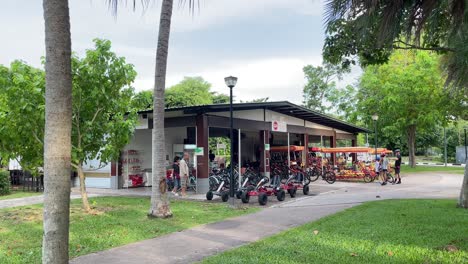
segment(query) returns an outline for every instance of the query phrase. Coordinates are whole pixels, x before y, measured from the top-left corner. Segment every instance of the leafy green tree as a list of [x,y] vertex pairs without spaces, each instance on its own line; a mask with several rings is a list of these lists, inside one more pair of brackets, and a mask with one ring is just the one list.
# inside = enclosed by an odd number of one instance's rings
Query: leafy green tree
[[[72,109],[72,135],[71,164],[79,174],[83,206],[86,211],[91,211],[86,193],[83,165],[87,160],[97,159],[102,163],[117,159],[120,151],[129,141],[136,123],[136,115],[133,111],[127,115],[134,89],[129,86],[134,81],[136,74],[133,65],[126,63],[124,58],[118,56],[111,51],[111,41],[96,39],[94,49],[87,51],[85,58],[81,59],[75,56],[72,59],[73,96]],[[45,75],[43,71],[31,67],[20,61],[12,62],[10,69],[0,66],[0,121],[4,124],[0,130],[0,143],[2,147],[2,157],[20,157],[21,166],[34,172],[36,168],[42,166],[43,162],[44,114],[44,99]]]
[[83,166],[87,160],[95,159],[103,163],[118,159],[120,151],[130,140],[136,123],[136,117],[135,112],[125,115],[131,107],[133,92],[131,85],[137,75],[133,65],[126,63],[125,58],[119,57],[111,51],[111,41],[96,39],[94,49],[87,50],[86,55],[82,60],[74,56],[72,61],[73,77],[73,96],[72,165],[77,171],[80,181],[80,189],[82,197],[83,206],[86,211],[91,211],[86,192],[85,181]]
[[329,64],[325,64],[322,66],[316,66],[308,65],[303,68],[303,71],[307,82],[303,90],[303,102],[304,106],[312,110],[323,112],[329,112],[333,107],[331,101],[336,98],[335,96],[338,92],[336,85],[336,80],[341,79],[343,71],[339,67]]
[[153,101],[153,92],[150,90],[144,90],[135,94],[132,99],[131,107],[136,110],[139,111],[147,110],[152,109]]
[[390,56],[394,50],[405,49],[431,50],[444,55],[444,62],[441,66],[448,72],[446,81],[466,91],[468,84],[468,49],[468,5],[466,0],[411,0],[403,1],[385,0],[379,1],[357,0],[328,0],[325,7],[326,37],[323,52],[324,59],[333,64],[340,64],[346,68],[359,61],[361,65],[380,64],[389,61]]
[[0,122],[2,125],[0,128],[0,154],[6,161],[17,158],[23,169],[30,171],[34,174],[38,172],[36,168],[43,166],[43,143],[44,133],[45,79],[45,75],[44,71],[32,67],[21,61],[13,61],[9,68],[0,65]]
[[[188,106],[212,104],[223,104],[229,102],[229,95],[211,91],[211,84],[207,82],[201,77],[186,77],[181,82],[166,89],[165,101],[166,107],[175,107]],[[140,111],[151,109],[153,102],[153,92],[150,90],[145,90],[137,93],[132,99],[132,108]]]
[[331,94],[329,99],[332,103],[338,118],[345,120],[352,123],[359,123],[358,117],[357,104],[352,98],[356,98],[358,91],[355,86],[351,85],[347,85],[344,89],[335,89],[335,93]]
[[212,102],[214,104],[224,104],[229,103],[230,99],[229,95],[224,94],[216,92],[211,92]]
[[211,84],[207,82],[200,77],[185,77],[183,81],[167,89],[165,93],[165,98],[166,106],[169,107],[189,106],[198,105],[205,105],[213,103],[212,94],[210,91]]
[[445,113],[450,100],[448,93],[443,88],[443,81],[439,71],[439,64],[438,57],[431,53],[420,51],[416,52],[406,51],[394,52],[387,64],[379,66],[367,66],[360,81],[360,89],[358,93],[358,107],[364,121],[371,125],[370,116],[376,112],[379,116],[378,125],[383,129],[379,130],[385,135],[401,135],[406,138],[409,152],[410,165],[415,167],[415,143],[417,130],[425,129],[439,123],[445,122],[446,118]]

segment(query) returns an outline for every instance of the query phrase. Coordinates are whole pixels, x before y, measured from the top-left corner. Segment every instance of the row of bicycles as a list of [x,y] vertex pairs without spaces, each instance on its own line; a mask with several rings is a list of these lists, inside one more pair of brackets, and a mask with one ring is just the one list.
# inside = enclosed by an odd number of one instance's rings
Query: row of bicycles
[[[234,179],[233,186],[237,199],[241,199],[242,203],[249,203],[252,196],[257,198],[259,205],[266,205],[270,196],[275,196],[278,201],[284,201],[288,193],[290,197],[295,197],[298,191],[302,191],[303,195],[308,195],[310,191],[309,184],[321,178],[330,184],[335,182],[336,177],[332,169],[323,170],[318,166],[303,168],[300,163],[291,162],[291,166],[288,166],[288,160],[272,160],[270,171],[271,171],[271,177],[261,176],[257,168],[247,167],[243,173],[239,185],[239,175],[238,168],[234,168]],[[223,202],[228,201],[231,182],[229,169],[222,169],[214,170],[210,173],[209,180],[209,190],[206,195],[207,200],[211,200],[216,196],[220,196]]]

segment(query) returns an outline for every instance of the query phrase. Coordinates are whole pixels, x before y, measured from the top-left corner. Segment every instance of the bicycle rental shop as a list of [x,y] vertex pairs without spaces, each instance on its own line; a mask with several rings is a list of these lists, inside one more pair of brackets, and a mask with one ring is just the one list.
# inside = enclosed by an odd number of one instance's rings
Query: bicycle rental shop
[[[259,170],[261,175],[269,177],[272,163],[285,158],[288,163],[300,158],[304,162],[310,149],[314,147],[336,147],[338,142],[345,146],[356,147],[358,133],[370,133],[369,130],[305,108],[286,101],[281,102],[239,103],[233,104],[233,128],[234,148],[230,150],[230,104],[222,104],[169,108],[165,110],[165,145],[163,146],[166,156],[166,164],[170,169],[175,155],[182,158],[184,151],[189,153],[189,166],[191,173],[190,188],[199,193],[206,193],[209,187],[208,178],[212,169],[227,167],[230,160],[230,155],[234,155],[235,164],[241,166],[240,175],[247,166]],[[121,152],[120,159],[93,171],[93,160],[86,167],[86,183],[88,187],[117,189],[139,187],[147,187],[151,186],[152,138],[153,116],[152,110],[138,112],[138,123],[131,140]],[[282,148],[295,148],[301,151],[300,155],[282,155],[274,152]],[[332,154],[329,160],[334,163],[338,156]]]

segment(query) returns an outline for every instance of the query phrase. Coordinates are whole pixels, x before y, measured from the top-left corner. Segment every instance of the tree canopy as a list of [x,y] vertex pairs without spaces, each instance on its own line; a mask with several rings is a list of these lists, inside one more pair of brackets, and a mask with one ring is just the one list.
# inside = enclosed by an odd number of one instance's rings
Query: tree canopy
[[[111,51],[111,43],[107,40],[95,39],[95,49],[87,50],[85,58],[72,57],[73,98],[72,133],[72,164],[79,172],[87,160],[95,159],[103,163],[117,159],[120,151],[130,139],[136,122],[136,115],[130,106],[134,91],[131,85],[136,76],[134,66],[127,63],[123,57],[119,57]],[[34,169],[43,165],[43,151],[45,103],[45,75],[43,70],[34,68],[21,61],[14,61],[9,68],[0,65],[0,121],[2,125],[0,129],[0,150],[2,157],[15,158],[19,157],[21,166],[35,173]]]
[[441,66],[447,73],[446,83],[465,90],[468,85],[468,47],[468,8],[466,0],[427,0],[423,1],[415,0],[402,1],[386,0],[379,1],[357,0],[328,0],[326,4],[325,18],[326,22],[326,37],[323,50],[324,59],[333,64],[341,64],[345,69],[359,61],[363,66],[388,62],[393,51],[399,49],[410,49],[431,50],[444,55]]
[[32,67],[21,61],[13,61],[9,68],[0,65],[0,124],[0,155],[5,163],[10,159],[14,159],[19,158],[20,163],[23,168],[37,174],[35,168],[42,167],[43,162],[42,158],[43,154],[44,120],[45,101],[44,97],[45,89],[45,76],[44,71]]
[[343,70],[339,67],[326,63],[321,66],[306,65],[303,69],[306,81],[307,82],[303,89],[303,102],[304,106],[312,110],[323,112],[329,112],[333,108],[333,104],[337,98],[336,96],[339,91],[336,86],[336,81],[342,78]]
[[443,78],[440,73],[438,56],[434,53],[422,51],[396,51],[390,58],[387,64],[376,66],[367,66],[360,80],[360,85],[357,95],[357,109],[363,121],[371,126],[372,122],[369,118],[376,112],[379,116],[378,124],[381,129],[381,135],[394,138],[400,137],[399,142],[392,142],[394,147],[401,147],[402,139],[406,139],[410,155],[410,162],[414,162],[416,133],[432,128],[436,125],[446,123],[450,116],[458,115],[454,103],[460,102],[447,91],[443,89]]

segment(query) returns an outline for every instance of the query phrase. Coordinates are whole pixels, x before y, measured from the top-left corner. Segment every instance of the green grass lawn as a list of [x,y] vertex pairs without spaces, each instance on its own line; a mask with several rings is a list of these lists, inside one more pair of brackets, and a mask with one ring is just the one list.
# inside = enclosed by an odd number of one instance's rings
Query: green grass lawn
[[[175,217],[168,219],[149,219],[146,215],[150,205],[149,198],[109,197],[100,197],[90,199],[98,214],[92,215],[84,214],[80,208],[81,200],[73,200],[71,208],[70,239],[70,258],[126,244],[137,241],[151,238],[193,227],[197,225],[218,221],[231,217],[253,212],[259,210],[252,208],[241,210],[232,210],[224,204],[184,201],[176,201],[170,204]],[[0,263],[40,263],[41,259],[42,225],[42,205],[34,205],[0,210]]]
[[26,192],[13,190],[10,194],[6,195],[0,196],[0,200],[5,200],[9,199],[20,198],[34,196],[38,196],[42,194],[43,193],[35,192]]
[[455,200],[389,200],[385,201],[370,202],[284,232],[260,241],[205,259],[202,263],[468,263],[468,210],[455,208]]
[[434,166],[426,166],[418,165],[414,168],[409,167],[411,166],[406,165],[402,165],[401,168],[401,174],[403,175],[406,173],[430,172],[442,172],[459,174],[463,174],[464,172],[464,167],[454,167]]

